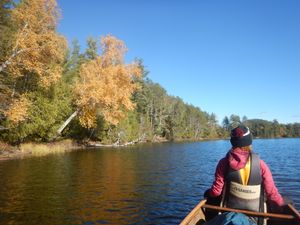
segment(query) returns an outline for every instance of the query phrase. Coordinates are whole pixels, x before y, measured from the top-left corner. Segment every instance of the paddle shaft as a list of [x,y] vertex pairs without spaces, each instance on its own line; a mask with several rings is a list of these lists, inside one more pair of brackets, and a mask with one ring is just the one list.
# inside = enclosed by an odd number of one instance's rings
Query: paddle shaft
[[288,204],[289,209],[293,212],[297,219],[300,220],[300,214],[295,208],[292,204]]
[[271,213],[255,212],[251,211],[236,209],[229,208],[225,207],[216,206],[207,204],[204,204],[202,208],[209,209],[221,212],[234,212],[243,213],[250,216],[260,217],[264,217],[278,219],[293,220],[296,218],[292,215],[279,214]]

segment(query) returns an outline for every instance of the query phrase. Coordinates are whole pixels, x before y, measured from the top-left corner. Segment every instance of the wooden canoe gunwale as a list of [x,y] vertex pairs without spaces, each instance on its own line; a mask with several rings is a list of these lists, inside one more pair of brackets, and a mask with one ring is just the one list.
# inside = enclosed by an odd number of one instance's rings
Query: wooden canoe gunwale
[[206,203],[206,199],[205,199],[201,201],[200,202],[200,203],[196,205],[192,211],[188,214],[180,224],[181,225],[196,225],[198,221],[202,219],[205,220],[205,217],[204,212],[202,206]]

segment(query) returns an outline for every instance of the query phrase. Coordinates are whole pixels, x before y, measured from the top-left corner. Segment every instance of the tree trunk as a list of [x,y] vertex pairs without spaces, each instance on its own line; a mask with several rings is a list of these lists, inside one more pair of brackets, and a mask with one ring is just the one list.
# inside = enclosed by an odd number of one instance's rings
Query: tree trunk
[[76,110],[62,125],[57,131],[57,132],[60,136],[61,133],[67,125],[71,122],[73,118],[77,116],[78,112],[78,110]]
[[8,60],[7,60],[1,64],[0,67],[0,72],[2,72],[11,62]]
[[0,125],[0,131],[4,130],[8,130],[10,129]]
[[4,71],[5,68],[12,63],[11,61],[18,55],[23,52],[28,50],[30,49],[23,49],[19,50],[13,53],[9,58],[10,59],[8,59],[0,65],[0,72]]

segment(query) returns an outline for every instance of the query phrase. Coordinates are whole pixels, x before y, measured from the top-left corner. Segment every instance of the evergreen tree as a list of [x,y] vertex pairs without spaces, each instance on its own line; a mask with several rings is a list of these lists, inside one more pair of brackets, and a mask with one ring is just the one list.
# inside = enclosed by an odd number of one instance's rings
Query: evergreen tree
[[228,117],[226,116],[225,116],[222,122],[222,125],[225,131],[229,131],[230,127],[230,122]]
[[85,52],[85,55],[88,60],[94,60],[97,56],[97,42],[94,38],[90,37],[87,40],[87,48]]
[[241,123],[240,117],[237,115],[232,114],[230,117],[230,122],[231,128],[229,129],[231,129],[237,126]]

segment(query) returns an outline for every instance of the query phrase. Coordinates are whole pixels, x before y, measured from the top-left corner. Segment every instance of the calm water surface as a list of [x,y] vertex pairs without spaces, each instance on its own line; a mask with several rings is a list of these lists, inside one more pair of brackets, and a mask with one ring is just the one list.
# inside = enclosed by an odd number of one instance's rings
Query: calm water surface
[[[220,158],[224,156],[230,147],[229,141],[211,141],[209,142],[156,144],[114,149],[101,149],[85,150],[63,154],[19,160],[4,161],[0,162],[0,224],[133,224],[139,225],[146,224],[178,224],[184,217],[200,200],[204,191],[211,185],[216,164]],[[292,198],[300,210],[300,165],[299,161],[300,145],[300,139],[270,139],[268,140],[255,140],[253,144],[255,149],[270,167],[275,181],[281,193]]]

